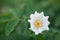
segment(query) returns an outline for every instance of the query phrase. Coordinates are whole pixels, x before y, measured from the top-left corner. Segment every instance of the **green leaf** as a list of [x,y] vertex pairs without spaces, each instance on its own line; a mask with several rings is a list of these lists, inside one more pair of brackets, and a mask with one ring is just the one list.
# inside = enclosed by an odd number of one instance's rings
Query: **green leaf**
[[4,31],[6,24],[7,23],[0,23],[0,34],[3,33],[4,33],[5,29]]
[[60,40],[60,33],[58,33],[55,38],[55,40]]
[[14,10],[10,8],[9,11],[11,14],[17,18],[18,18],[18,16],[16,12],[15,10],[14,12]]
[[28,22],[27,23],[26,19],[24,19],[20,21],[15,30],[14,33],[15,34],[17,35],[15,39],[19,38],[17,39],[21,40],[35,40],[35,36],[33,32],[31,33],[29,29]]
[[[20,29],[22,34],[25,35],[23,34],[27,35],[28,33],[28,22],[24,20],[22,20],[19,24],[18,26],[22,29]],[[27,33],[26,34],[26,32],[27,32]]]
[[15,19],[12,15],[8,14],[0,14],[0,23],[1,23],[13,20]]
[[22,40],[29,40],[30,37],[29,34],[28,22],[26,20],[22,20],[18,25],[18,27],[16,29],[16,34],[17,32],[19,36],[20,34],[19,39]]
[[54,17],[55,16],[55,12],[54,8],[50,6],[50,8],[48,7],[47,6],[45,10],[44,8],[44,11],[45,15],[49,15],[50,17]]
[[49,28],[51,29],[47,32],[48,31],[44,31],[43,34],[44,40],[54,40],[56,35],[58,34],[59,30],[58,30],[54,28]]
[[36,40],[44,40],[43,35],[39,34],[41,35],[37,35],[36,37]]
[[23,11],[24,10],[16,7],[12,8],[10,8],[9,11],[12,15],[19,19],[22,15],[23,13],[22,14]]
[[56,18],[54,26],[55,25],[56,27],[60,26],[60,16],[59,14]]
[[5,30],[5,33],[7,37],[13,30],[14,30],[17,25],[19,21],[20,20],[15,19],[17,20],[13,20],[7,23]]

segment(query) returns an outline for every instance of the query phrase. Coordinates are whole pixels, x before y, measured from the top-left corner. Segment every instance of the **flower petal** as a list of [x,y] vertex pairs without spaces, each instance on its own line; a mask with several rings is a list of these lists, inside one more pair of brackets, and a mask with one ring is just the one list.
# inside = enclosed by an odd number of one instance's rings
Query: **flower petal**
[[28,22],[32,22],[29,20],[28,18]]
[[31,18],[35,15],[31,14],[30,17]]
[[44,15],[43,11],[39,14]]
[[46,16],[46,19],[50,18],[48,17],[50,16]]

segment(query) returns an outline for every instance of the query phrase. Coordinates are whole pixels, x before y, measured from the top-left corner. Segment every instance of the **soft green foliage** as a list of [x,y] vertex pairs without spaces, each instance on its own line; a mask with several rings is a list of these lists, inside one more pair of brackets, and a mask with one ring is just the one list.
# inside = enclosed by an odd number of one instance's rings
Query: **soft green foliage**
[[5,32],[7,36],[12,32],[17,24],[18,24],[19,20],[18,19],[14,19],[16,20],[13,20],[7,23],[6,25]]
[[[0,40],[60,40],[60,0],[0,0]],[[30,14],[34,13],[36,11],[40,12],[43,11],[46,16],[49,16],[50,25],[49,26],[49,31],[45,31],[41,34],[37,35],[34,34],[34,31],[33,33],[30,29],[29,31],[30,23],[29,25],[28,21]]]

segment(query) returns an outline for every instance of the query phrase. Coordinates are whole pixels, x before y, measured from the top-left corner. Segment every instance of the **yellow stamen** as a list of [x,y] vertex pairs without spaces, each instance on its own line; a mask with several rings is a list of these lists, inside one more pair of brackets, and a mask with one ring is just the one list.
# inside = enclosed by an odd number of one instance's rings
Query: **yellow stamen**
[[37,28],[42,26],[42,22],[40,20],[37,20],[37,22],[36,20],[34,24]]

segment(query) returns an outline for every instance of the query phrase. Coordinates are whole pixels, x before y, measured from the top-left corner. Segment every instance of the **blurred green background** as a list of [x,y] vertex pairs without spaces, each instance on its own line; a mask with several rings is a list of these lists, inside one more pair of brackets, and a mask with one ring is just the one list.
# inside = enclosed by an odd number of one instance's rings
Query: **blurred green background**
[[[0,40],[60,40],[60,0],[0,0]],[[43,11],[45,15],[45,16],[49,16],[50,18],[49,19],[50,23],[49,28],[51,30],[47,31],[44,31],[43,33],[36,36],[37,35],[33,34],[35,33],[29,30],[30,25],[27,20],[29,19],[29,15],[35,12],[35,11],[39,12]]]

